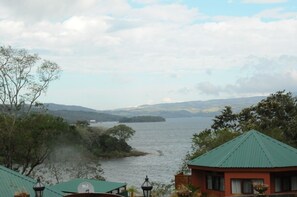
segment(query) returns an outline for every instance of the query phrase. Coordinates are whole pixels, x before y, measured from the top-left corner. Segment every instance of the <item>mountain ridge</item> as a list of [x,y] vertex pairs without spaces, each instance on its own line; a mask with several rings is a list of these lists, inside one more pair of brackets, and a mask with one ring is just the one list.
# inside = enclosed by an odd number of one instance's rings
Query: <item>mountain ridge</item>
[[97,122],[108,121],[120,121],[118,120],[124,117],[145,116],[161,116],[165,118],[178,118],[185,117],[206,116],[213,117],[218,114],[226,106],[231,106],[234,112],[238,112],[242,109],[256,104],[260,101],[267,97],[261,96],[256,96],[252,97],[233,98],[225,99],[215,99],[203,101],[190,101],[171,103],[163,103],[148,105],[141,105],[137,107],[129,108],[122,108],[110,110],[97,110],[89,108],[76,105],[67,105],[51,103],[46,103],[44,104],[47,109],[49,113],[62,117],[68,121],[72,122],[76,122],[78,120],[96,120]]

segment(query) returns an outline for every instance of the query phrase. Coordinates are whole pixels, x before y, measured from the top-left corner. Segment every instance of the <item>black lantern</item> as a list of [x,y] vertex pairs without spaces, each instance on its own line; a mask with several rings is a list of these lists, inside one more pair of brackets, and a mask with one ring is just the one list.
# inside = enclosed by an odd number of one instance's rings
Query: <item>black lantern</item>
[[150,184],[149,179],[147,175],[145,179],[145,180],[141,187],[143,191],[143,196],[146,197],[151,197],[151,191],[153,187],[151,183]]
[[43,192],[45,188],[43,184],[41,182],[39,177],[38,176],[37,182],[33,187],[33,188],[35,192],[35,197],[43,197]]

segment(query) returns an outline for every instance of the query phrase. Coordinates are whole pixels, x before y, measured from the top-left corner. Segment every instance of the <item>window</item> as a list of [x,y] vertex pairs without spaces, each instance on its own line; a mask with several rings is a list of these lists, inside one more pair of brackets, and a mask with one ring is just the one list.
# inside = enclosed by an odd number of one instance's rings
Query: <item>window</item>
[[217,175],[213,176],[212,175],[208,175],[207,178],[207,189],[211,190],[224,191],[224,177],[222,176]]
[[257,193],[253,188],[253,183],[263,183],[263,180],[259,179],[232,179],[231,182],[231,190],[232,194],[252,194]]
[[241,194],[242,193],[241,190],[241,180],[232,180],[231,184],[232,194]]
[[251,180],[243,180],[242,183],[242,193],[245,194],[252,194],[253,192],[253,186]]
[[290,191],[290,184],[291,186],[290,181],[290,177],[283,177],[282,182],[282,191]]
[[281,179],[279,178],[275,178],[275,192],[281,192]]
[[297,176],[293,176],[292,178],[291,176],[291,190],[297,190]]
[[276,177],[275,180],[275,192],[281,192],[296,191],[297,189],[297,177],[296,175],[294,176],[284,176]]

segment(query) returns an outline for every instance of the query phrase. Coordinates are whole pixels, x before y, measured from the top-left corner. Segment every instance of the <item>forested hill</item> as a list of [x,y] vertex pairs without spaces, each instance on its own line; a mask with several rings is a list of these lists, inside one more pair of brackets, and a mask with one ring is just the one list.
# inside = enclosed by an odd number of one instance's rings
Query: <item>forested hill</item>
[[62,110],[57,110],[53,111],[49,110],[48,113],[50,113],[50,114],[64,118],[67,122],[71,123],[75,123],[78,121],[89,121],[93,120],[96,122],[97,122],[118,121],[124,118],[123,116],[115,115],[104,113],[96,112],[84,111],[80,111]]
[[134,116],[136,117],[124,118],[118,121],[121,123],[125,123],[140,122],[165,122],[166,120],[165,118],[158,116]]
[[220,113],[221,110],[226,106],[231,106],[234,111],[237,112],[246,107],[257,104],[260,101],[267,97],[258,96],[256,97],[235,98],[229,99],[221,99],[202,101],[194,101],[174,103],[164,103],[152,105],[144,105],[133,108],[129,108],[113,110],[105,111],[103,112],[107,113],[111,113],[116,115],[127,116],[129,117],[134,116],[160,116],[166,118],[188,117],[203,116],[207,116],[212,117]]
[[165,118],[180,117],[208,116],[213,117],[218,114],[226,106],[231,106],[234,111],[237,112],[246,107],[257,104],[260,101],[266,97],[259,96],[257,97],[233,98],[234,99],[220,99],[204,101],[194,101],[175,103],[166,103],[151,105],[143,105],[138,107],[112,110],[108,110],[102,111],[84,107],[80,106],[66,105],[62,105],[50,103],[46,103],[45,106],[48,109],[49,113],[60,116],[72,123],[78,120],[94,120],[98,122],[109,121],[118,121],[125,117],[144,116],[160,116]]

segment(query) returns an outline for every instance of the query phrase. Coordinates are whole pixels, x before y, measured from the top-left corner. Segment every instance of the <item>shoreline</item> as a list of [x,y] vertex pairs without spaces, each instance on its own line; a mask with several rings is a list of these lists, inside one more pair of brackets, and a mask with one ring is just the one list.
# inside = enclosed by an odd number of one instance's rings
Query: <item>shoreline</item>
[[117,159],[125,158],[130,157],[138,157],[147,155],[150,153],[140,151],[133,149],[132,151],[127,153],[128,152],[117,152],[106,155],[100,155],[99,158],[104,160]]

